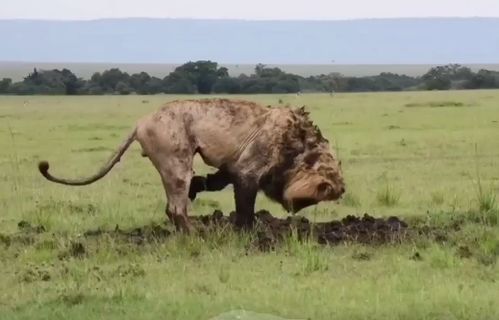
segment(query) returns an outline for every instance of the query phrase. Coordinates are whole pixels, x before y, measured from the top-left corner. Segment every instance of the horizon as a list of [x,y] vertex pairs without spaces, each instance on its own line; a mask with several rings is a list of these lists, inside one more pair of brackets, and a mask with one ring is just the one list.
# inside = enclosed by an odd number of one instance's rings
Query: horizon
[[92,22],[108,20],[188,20],[211,21],[221,20],[224,21],[252,22],[336,22],[385,20],[421,20],[444,19],[463,19],[461,20],[473,19],[494,20],[499,19],[499,16],[429,16],[425,17],[421,16],[387,17],[344,18],[332,19],[273,19],[243,18],[212,18],[208,17],[204,18],[188,17],[131,17],[113,17],[91,18],[70,19],[58,18],[0,18],[0,21],[25,21],[48,22]]
[[476,0],[470,5],[469,0],[440,0],[436,2],[432,0],[407,1],[395,0],[379,0],[374,3],[363,0],[351,0],[346,3],[339,0],[255,0],[241,3],[228,0],[213,0],[209,2],[197,0],[185,0],[181,2],[164,0],[143,0],[139,3],[134,0],[75,0],[71,1],[49,0],[20,0],[3,4],[0,19],[34,19],[71,21],[72,20],[91,20],[105,18],[132,18],[136,17],[149,18],[194,19],[235,19],[272,21],[289,20],[309,21],[314,20],[349,20],[354,19],[418,17],[422,18],[461,17],[499,17],[499,3],[495,0]]

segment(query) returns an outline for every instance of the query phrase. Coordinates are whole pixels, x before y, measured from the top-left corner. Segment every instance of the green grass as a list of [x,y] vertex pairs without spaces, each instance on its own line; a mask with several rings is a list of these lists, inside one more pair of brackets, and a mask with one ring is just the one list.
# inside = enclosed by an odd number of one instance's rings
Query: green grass
[[[307,105],[315,122],[329,139],[342,160],[348,193],[343,201],[319,205],[300,213],[313,221],[337,219],[347,215],[367,212],[375,216],[399,215],[422,232],[401,244],[370,246],[349,243],[328,247],[290,237],[273,251],[261,252],[253,243],[254,235],[218,230],[205,236],[172,236],[138,244],[107,235],[84,238],[83,232],[99,229],[127,229],[163,223],[165,200],[159,176],[148,160],[141,157],[138,145],[134,144],[110,174],[100,181],[87,187],[67,187],[46,182],[36,168],[38,160],[50,160],[53,175],[83,176],[95,171],[121,142],[139,117],[158,108],[163,103],[183,96],[20,97],[0,96],[0,297],[0,319],[208,319],[232,310],[243,310],[295,319],[499,319],[499,265],[499,210],[496,198],[499,188],[499,91],[433,92],[318,95],[256,95],[239,97],[269,104]],[[221,192],[199,194],[191,209],[192,214],[210,213],[217,208],[227,213],[234,208],[232,192],[229,188]],[[275,215],[286,215],[280,207],[259,195],[256,209],[267,209]],[[19,221],[26,221],[32,226],[43,225],[45,232],[31,228],[18,229]],[[196,174],[213,171],[197,159]],[[410,108],[406,105],[440,107]]]

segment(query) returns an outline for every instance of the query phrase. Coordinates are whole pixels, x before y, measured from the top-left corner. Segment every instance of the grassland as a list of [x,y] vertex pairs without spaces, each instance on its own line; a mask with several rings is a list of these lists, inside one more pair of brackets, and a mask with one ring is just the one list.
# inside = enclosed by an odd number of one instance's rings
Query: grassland
[[[311,220],[320,221],[367,212],[376,216],[399,215],[415,229],[433,231],[408,239],[405,243],[376,246],[347,243],[330,247],[290,239],[271,252],[262,252],[252,246],[252,235],[241,235],[221,230],[205,237],[177,235],[140,244],[130,243],[110,236],[88,239],[81,235],[88,230],[138,227],[163,223],[165,200],[158,174],[134,145],[110,174],[94,185],[78,188],[55,185],[44,180],[35,167],[40,159],[50,160],[54,175],[81,176],[94,171],[127,134],[137,118],[169,100],[184,98],[180,96],[26,97],[0,97],[0,319],[209,319],[229,310],[244,310],[296,319],[499,319],[499,265],[499,212],[495,196],[499,193],[499,91],[468,91],[321,95],[257,95],[241,97],[268,104],[307,105],[315,122],[332,142],[342,160],[349,194],[338,204],[324,204],[305,210],[302,214]],[[227,212],[233,209],[232,193],[229,189],[222,192],[201,194],[192,207],[192,214],[210,213],[215,207]],[[285,215],[280,207],[259,196],[256,207],[268,209],[275,215]],[[196,172],[211,171],[197,159]],[[44,232],[28,227],[43,226]]]

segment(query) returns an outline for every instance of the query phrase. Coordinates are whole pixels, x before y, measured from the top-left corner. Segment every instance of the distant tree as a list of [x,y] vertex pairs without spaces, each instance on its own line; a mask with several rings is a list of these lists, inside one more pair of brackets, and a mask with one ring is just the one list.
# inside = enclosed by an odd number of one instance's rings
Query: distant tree
[[217,75],[219,79],[228,78],[229,76],[228,69],[225,67],[219,67],[217,71]]
[[257,77],[261,77],[262,73],[263,75],[264,69],[267,67],[264,64],[260,63],[258,63],[255,67],[254,72],[255,70],[255,74]]
[[427,89],[432,90],[447,90],[453,87],[453,83],[460,83],[468,81],[473,77],[473,72],[468,67],[464,67],[458,64],[448,64],[450,65],[439,66],[432,68],[424,75],[422,77]]
[[381,73],[377,76],[373,77],[380,91],[398,91],[406,89],[415,87],[419,85],[420,81],[419,79],[405,75],[401,75],[392,73]]
[[194,61],[190,61],[178,67],[163,79],[152,77],[145,72],[136,73],[131,75],[116,68],[94,73],[88,81],[79,78],[68,69],[39,70],[35,68],[21,81],[14,83],[8,78],[0,79],[0,93],[10,93],[22,95],[37,94],[130,94],[135,92],[139,94],[174,93],[189,94],[198,93],[205,94],[213,92],[220,93],[275,93],[318,92],[400,91],[425,88],[431,90],[490,88],[499,88],[499,71],[481,70],[475,74],[471,69],[457,64],[451,64],[432,68],[420,78],[390,73],[381,73],[375,76],[349,77],[336,73],[305,77],[285,72],[279,68],[257,64],[252,75],[242,74],[236,77],[230,77],[227,67],[219,67],[217,63],[207,60]]
[[143,89],[143,93],[146,94],[155,94],[160,93],[164,91],[164,84],[163,80],[156,77],[152,77],[144,84]]
[[240,93],[241,91],[241,87],[240,80],[236,78],[226,77],[220,79],[214,84],[213,88],[213,92],[218,93],[226,93],[233,94]]
[[376,87],[375,83],[371,78],[365,77],[351,77],[347,79],[346,91],[353,92],[378,91]]
[[499,72],[497,72],[481,69],[469,79],[465,85],[465,88],[470,89],[478,89],[482,88],[484,89],[499,88]]
[[272,93],[296,93],[300,91],[300,85],[297,77],[293,75],[285,74],[287,75],[283,75],[278,78],[275,84],[272,88]]
[[241,90],[242,93],[295,93],[300,91],[300,80],[304,79],[296,75],[283,72],[280,68],[269,68],[262,64],[257,64],[255,67],[255,74],[248,77],[247,76],[239,77]]
[[122,95],[127,95],[131,93],[132,91],[132,89],[127,82],[121,81],[117,83],[115,87],[115,91]]
[[9,93],[9,90],[12,83],[12,79],[8,78],[2,78],[4,79],[0,80],[0,93]]
[[270,93],[272,92],[272,88],[275,86],[276,82],[271,79],[266,79],[260,78],[253,76],[254,77],[249,77],[246,79],[242,79],[241,82],[241,93],[251,94],[256,93]]
[[41,85],[42,83],[40,75],[37,69],[38,68],[34,68],[32,73],[30,73],[25,77],[24,78],[23,82],[27,84],[27,83],[35,85]]
[[[194,62],[188,62],[176,68],[168,77],[173,77],[177,79],[187,80],[196,88],[198,93],[203,94],[210,94],[214,85],[217,81],[219,79],[228,77],[228,70],[224,67],[218,68],[218,64],[216,62],[201,60]],[[171,83],[171,79],[167,82]],[[167,86],[171,88],[171,84]]]
[[163,88],[163,92],[168,93],[189,94],[196,93],[196,87],[188,77],[184,73],[178,72],[171,72],[168,76],[164,78],[163,82],[164,84]]
[[59,73],[62,77],[62,82],[65,88],[65,93],[68,95],[74,95],[78,93],[79,93],[80,88],[84,87],[85,81],[82,79],[80,79],[68,69],[64,69]]
[[97,84],[100,84],[102,76],[100,72],[97,72],[93,73],[90,79],[90,82]]
[[430,69],[427,73],[422,76],[424,82],[427,90],[446,90],[450,89],[451,85],[451,79],[448,72],[448,69],[442,66],[438,66]]
[[148,88],[146,84],[150,81],[151,77],[146,72],[143,72],[139,73],[133,74],[130,76],[129,83],[130,87],[136,92],[140,94],[146,94],[150,93]]
[[112,69],[106,70],[100,75],[99,79],[99,83],[102,88],[106,91],[114,92],[112,91],[118,91],[117,87],[118,83],[125,84],[129,85],[130,76],[126,72],[122,72],[119,68],[113,68]]
[[91,95],[101,95],[106,93],[102,87],[97,83],[96,83],[89,81],[84,84],[84,85],[79,91],[80,94]]
[[84,85],[84,81],[82,79],[78,79],[70,70],[66,69],[60,70],[56,69],[50,70],[42,70],[40,71],[35,68],[32,73],[28,74],[21,83],[16,83],[12,88],[17,94],[65,94],[69,95],[78,93],[80,88]]
[[281,70],[282,69],[276,67],[274,68],[268,68],[264,65],[262,64],[258,64],[255,68],[255,73],[256,77],[265,78],[277,78],[283,75],[287,74]]
[[469,79],[474,75],[473,71],[469,68],[458,64],[452,64],[447,66],[450,70],[451,80],[464,80]]

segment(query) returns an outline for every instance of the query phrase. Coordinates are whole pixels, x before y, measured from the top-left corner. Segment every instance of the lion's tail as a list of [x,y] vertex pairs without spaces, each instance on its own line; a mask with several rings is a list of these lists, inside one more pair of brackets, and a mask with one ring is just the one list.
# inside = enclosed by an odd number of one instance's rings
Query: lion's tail
[[100,179],[106,175],[114,166],[118,161],[119,163],[121,157],[132,143],[133,143],[136,137],[136,133],[137,129],[135,128],[133,131],[122,144],[115,152],[110,158],[104,166],[95,174],[87,178],[74,179],[70,179],[58,178],[53,176],[48,172],[49,168],[49,164],[47,161],[43,161],[39,162],[38,166],[39,170],[44,177],[50,181],[62,184],[76,186],[88,185]]

